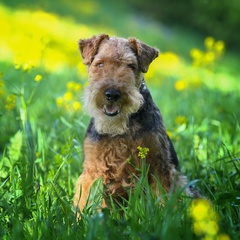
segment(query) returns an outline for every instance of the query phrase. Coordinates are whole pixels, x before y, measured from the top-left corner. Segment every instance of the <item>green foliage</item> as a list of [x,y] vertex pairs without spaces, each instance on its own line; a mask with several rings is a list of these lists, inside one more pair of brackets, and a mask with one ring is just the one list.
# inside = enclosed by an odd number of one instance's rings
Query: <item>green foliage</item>
[[[116,21],[106,21],[110,15],[104,14],[104,19],[99,15],[103,12],[122,17],[121,13],[108,11],[119,5],[105,0],[109,4],[102,5],[92,1],[78,9],[72,1],[59,1],[57,5],[53,2],[42,1],[49,12],[35,11],[37,7],[32,3],[28,11],[24,10],[24,2],[20,12],[17,1],[11,1],[12,8],[0,4],[1,34],[1,42],[5,51],[1,51],[0,72],[0,239],[207,239],[239,239],[240,200],[240,123],[238,68],[238,62],[221,42],[208,37],[205,41],[206,50],[200,50],[194,38],[175,33],[174,42],[150,24],[137,24],[129,14],[123,18],[115,17]],[[109,33],[116,32],[120,35],[134,35],[151,45],[167,48],[152,64],[146,77],[148,85],[155,101],[160,108],[169,134],[173,141],[179,157],[181,169],[208,200],[195,201],[182,195],[183,188],[170,197],[159,187],[162,192],[161,196],[152,196],[147,179],[147,166],[143,166],[141,178],[136,181],[136,189],[130,193],[129,201],[124,200],[114,203],[110,200],[110,207],[99,212],[102,187],[101,179],[96,182],[89,200],[90,206],[85,209],[79,222],[76,222],[76,212],[72,205],[76,180],[82,170],[83,153],[82,144],[89,119],[82,108],[82,93],[86,80],[86,70],[80,61],[76,42],[79,37],[87,37],[100,31],[106,31],[106,27],[102,28],[100,24],[108,22]],[[78,21],[63,18],[69,9],[77,16],[81,15]],[[149,150],[139,146],[139,153],[143,161]],[[14,54],[19,56],[28,49],[21,62],[15,62]],[[41,16],[41,22],[36,31],[32,24],[38,23],[36,16]],[[11,28],[19,42],[13,42]],[[173,51],[181,52],[185,49],[184,58]],[[51,8],[60,15],[50,14]],[[206,229],[206,223],[211,224],[212,228]],[[93,19],[102,19],[94,23]],[[81,35],[75,35],[78,29]],[[193,59],[191,64],[189,53]]]
[[239,35],[237,34],[240,23],[239,13],[240,7],[240,2],[237,0],[232,0],[210,1],[188,0],[180,1],[176,0],[172,0],[170,5],[169,0],[157,0],[159,1],[152,0],[148,1],[148,5],[144,0],[131,0],[127,2],[129,2],[139,10],[143,12],[148,12],[149,16],[154,18],[164,23],[174,25],[180,25],[190,27],[205,34],[209,34],[225,41],[233,48],[240,48],[239,44],[240,40]]

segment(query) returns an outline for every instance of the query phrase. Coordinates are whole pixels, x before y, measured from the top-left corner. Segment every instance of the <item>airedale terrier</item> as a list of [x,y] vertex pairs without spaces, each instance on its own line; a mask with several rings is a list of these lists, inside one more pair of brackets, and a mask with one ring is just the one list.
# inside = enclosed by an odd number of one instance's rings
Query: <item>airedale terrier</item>
[[[146,162],[149,166],[148,179],[152,191],[160,193],[156,178],[160,180],[162,186],[167,192],[177,187],[184,187],[186,184],[186,177],[182,175],[179,169],[178,159],[172,143],[169,138],[166,132],[161,114],[154,102],[146,85],[144,80],[143,73],[146,73],[150,64],[159,54],[158,50],[147,45],[134,38],[123,39],[102,34],[91,38],[79,41],[79,48],[84,63],[87,67],[89,79],[89,84],[85,91],[85,107],[91,118],[86,134],[84,142],[84,169],[77,182],[76,187],[76,193],[74,197],[74,204],[81,212],[86,205],[91,186],[98,178],[102,178],[107,193],[114,197],[122,196],[127,197],[127,188],[134,187],[134,178],[138,173],[134,166],[141,168],[142,160],[139,156],[138,146],[150,149],[146,157]],[[188,195],[191,195],[191,190],[187,188]],[[129,157],[133,163],[128,162]]]

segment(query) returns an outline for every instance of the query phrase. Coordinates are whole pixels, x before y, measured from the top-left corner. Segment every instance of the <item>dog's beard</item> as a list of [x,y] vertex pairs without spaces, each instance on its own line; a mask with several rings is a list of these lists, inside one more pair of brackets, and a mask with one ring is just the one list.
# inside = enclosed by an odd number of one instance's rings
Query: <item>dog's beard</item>
[[96,102],[97,94],[92,92],[89,88],[86,88],[85,93],[85,108],[88,114],[95,119],[94,124],[95,122],[95,127],[96,131],[100,134],[115,136],[125,134],[129,130],[128,125],[130,116],[138,111],[144,101],[143,96],[139,93],[138,89],[134,87],[132,90],[127,93],[128,98],[127,105],[119,106],[120,112],[112,117],[105,114],[103,105],[98,105],[98,100]]

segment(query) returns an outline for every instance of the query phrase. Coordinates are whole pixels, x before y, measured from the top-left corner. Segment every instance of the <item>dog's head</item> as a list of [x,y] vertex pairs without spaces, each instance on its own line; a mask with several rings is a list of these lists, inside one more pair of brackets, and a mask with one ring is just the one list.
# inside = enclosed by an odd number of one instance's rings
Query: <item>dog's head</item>
[[79,48],[84,64],[88,66],[89,85],[85,91],[85,106],[87,111],[95,120],[95,126],[97,131],[101,134],[108,134],[113,135],[124,134],[128,129],[128,120],[130,115],[137,112],[144,101],[142,96],[139,91],[142,81],[142,74],[146,72],[150,64],[158,55],[158,50],[147,45],[134,38],[124,39],[123,38],[111,37],[105,34],[100,34],[102,35],[92,37],[92,38],[79,41]]

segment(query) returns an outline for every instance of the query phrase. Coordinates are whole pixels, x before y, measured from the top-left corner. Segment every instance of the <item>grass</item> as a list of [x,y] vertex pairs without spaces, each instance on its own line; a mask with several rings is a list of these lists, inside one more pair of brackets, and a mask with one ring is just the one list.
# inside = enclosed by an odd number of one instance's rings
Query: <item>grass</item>
[[[240,127],[239,90],[237,64],[237,59],[232,53],[227,51],[213,61],[193,67],[189,53],[192,48],[203,49],[203,37],[197,37],[186,31],[170,31],[142,17],[133,17],[129,8],[122,21],[118,21],[123,17],[122,12],[114,12],[117,20],[103,26],[105,19],[99,14],[108,12],[117,6],[110,2],[105,7],[94,1],[90,3],[98,5],[98,12],[91,13],[87,4],[82,10],[81,18],[74,18],[79,13],[71,1],[61,1],[57,9],[43,1],[46,11],[54,10],[56,15],[39,10],[38,5],[28,5],[30,11],[26,11],[26,5],[21,5],[21,12],[15,2],[12,6],[0,5],[2,28],[0,70],[0,239],[7,239],[184,239],[240,239],[240,193],[240,147]],[[156,45],[162,49],[162,54],[153,64],[147,77],[148,85],[157,104],[162,112],[168,132],[172,139],[179,156],[182,172],[197,185],[202,194],[206,196],[207,201],[195,201],[183,196],[180,191],[169,197],[165,194],[161,196],[151,196],[146,179],[146,169],[143,169],[143,174],[129,200],[123,204],[111,204],[110,209],[105,209],[100,213],[96,211],[101,187],[101,181],[97,182],[93,192],[94,203],[85,210],[80,221],[76,222],[72,201],[76,180],[82,170],[83,153],[82,144],[89,118],[84,111],[81,98],[86,80],[85,70],[81,63],[76,44],[78,31],[82,33],[80,37],[88,37],[102,31],[124,36],[134,35],[151,45]],[[158,204],[161,199],[165,199],[165,207]],[[74,13],[71,19],[67,17],[70,10]],[[41,26],[36,21],[36,17],[41,17]],[[14,42],[11,31],[14,31],[14,35],[18,42]],[[35,81],[37,74],[43,79]],[[95,13],[95,18],[88,17]],[[33,26],[38,30],[32,32]],[[141,20],[139,25],[135,19]],[[143,35],[143,30],[149,33]],[[126,28],[122,27],[123,21]],[[181,43],[178,48],[177,42]],[[96,18],[98,22],[92,20]]]

